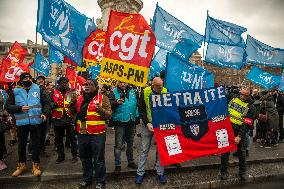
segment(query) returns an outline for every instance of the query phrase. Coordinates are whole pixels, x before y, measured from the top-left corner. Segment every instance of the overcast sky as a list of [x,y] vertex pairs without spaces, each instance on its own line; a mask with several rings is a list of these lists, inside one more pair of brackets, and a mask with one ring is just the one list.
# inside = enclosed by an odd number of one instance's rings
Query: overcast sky
[[[206,11],[208,10],[211,17],[223,20],[237,24],[247,28],[250,35],[263,42],[274,47],[284,48],[284,0],[159,0],[158,2],[161,7],[204,36],[206,17]],[[25,42],[29,39],[35,41],[35,33],[37,9],[37,0],[0,0],[0,39],[2,42],[7,41],[12,42],[16,41]],[[89,17],[97,18],[101,17],[101,12],[96,0],[65,0],[71,4],[79,11]],[[141,13],[146,19],[147,21],[153,17],[155,7],[157,0],[143,0],[144,6]],[[40,33],[38,34],[40,41],[41,41]]]

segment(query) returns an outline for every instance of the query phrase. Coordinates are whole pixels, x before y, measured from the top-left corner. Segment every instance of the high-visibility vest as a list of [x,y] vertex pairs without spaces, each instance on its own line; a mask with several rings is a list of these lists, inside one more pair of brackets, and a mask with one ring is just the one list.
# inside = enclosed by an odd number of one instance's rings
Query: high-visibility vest
[[[97,94],[92,100],[89,104],[88,106],[86,118],[86,121],[77,120],[76,129],[77,132],[81,134],[100,134],[105,132],[106,130],[106,125],[105,121],[99,113],[97,112],[95,104],[98,103],[102,105],[103,97],[103,95],[101,94]],[[76,105],[76,109],[77,113],[81,111],[80,110],[83,100],[84,100],[83,96],[80,96],[77,101]]]
[[235,98],[231,100],[229,104],[229,109],[230,119],[231,123],[238,125],[243,125],[244,121],[244,118],[248,112],[249,109],[248,104],[248,103],[242,101],[238,98]]
[[15,101],[15,105],[20,106],[29,106],[29,108],[28,112],[24,112],[13,114],[15,115],[16,123],[17,126],[28,125],[38,125],[42,123],[41,115],[42,113],[42,108],[40,100],[40,89],[38,85],[34,84],[32,84],[32,85],[28,92],[23,88],[17,87],[14,90]]
[[[150,105],[150,96],[153,92],[150,86],[148,88],[147,86],[144,90],[144,99],[146,106],[147,117],[150,122],[152,122],[151,108]],[[167,93],[167,89],[163,87],[162,91],[160,92],[163,93]]]
[[66,98],[68,94],[71,90],[68,90],[65,95],[62,95],[62,94],[59,90],[55,89],[53,95],[53,102],[59,107],[57,107],[52,110],[52,118],[57,119],[61,119],[63,116],[65,110],[67,116],[70,117],[71,117],[70,108],[69,110],[70,104],[71,102],[66,100],[68,99]]

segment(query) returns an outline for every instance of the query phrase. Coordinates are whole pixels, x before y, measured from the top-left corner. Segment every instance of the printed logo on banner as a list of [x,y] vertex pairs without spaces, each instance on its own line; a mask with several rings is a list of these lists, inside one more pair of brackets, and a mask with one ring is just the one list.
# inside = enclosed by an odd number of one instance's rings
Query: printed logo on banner
[[168,153],[169,156],[178,155],[176,154],[181,154],[182,152],[181,146],[177,135],[172,135],[164,137],[165,142],[167,147]]
[[220,129],[222,130],[217,130],[216,132],[216,136],[218,143],[218,148],[223,148],[229,146],[228,133],[226,129]]
[[70,33],[71,29],[70,24],[68,16],[70,13],[69,14],[69,9],[66,9],[65,6],[62,1],[52,1],[51,3],[50,20],[48,20],[48,25],[53,29],[48,31],[53,35],[59,35],[64,46],[68,46],[70,41],[71,31]]
[[194,125],[190,125],[190,130],[196,137],[199,133],[200,129],[198,124],[192,124]]
[[159,126],[160,130],[175,130],[176,126],[175,128],[175,124],[160,124]]
[[17,76],[18,78],[22,73],[26,72],[20,67],[12,66],[8,69],[10,70],[6,73],[5,74],[5,79],[10,80],[15,80]]
[[208,131],[209,130],[208,125],[207,115],[205,110],[205,106],[203,105],[199,106],[189,107],[179,107],[180,121],[181,121],[182,129],[184,136],[188,138],[192,138],[192,139],[197,141],[201,139]]
[[155,46],[156,42],[155,36],[150,27],[145,20],[142,15],[138,14],[130,14],[113,11],[111,11],[109,21],[104,54],[104,57],[101,64],[102,68],[101,71],[101,75],[132,84],[139,86],[144,86],[146,85],[150,68],[150,64],[155,50]]
[[90,36],[86,39],[85,45],[83,51],[83,61],[84,67],[88,68],[88,67],[97,65],[98,63],[102,61],[104,49],[106,33],[103,31],[99,29],[95,30],[97,31],[92,32]]

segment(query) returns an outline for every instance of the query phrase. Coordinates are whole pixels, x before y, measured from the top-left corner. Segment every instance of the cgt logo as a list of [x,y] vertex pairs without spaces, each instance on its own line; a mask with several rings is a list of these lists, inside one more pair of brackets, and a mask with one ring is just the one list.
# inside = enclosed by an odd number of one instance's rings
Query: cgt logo
[[[136,26],[134,25],[124,26],[128,23],[133,19],[133,15],[132,15],[128,17],[122,20],[122,21],[118,26],[114,28],[115,31],[111,34],[110,39],[110,49],[114,52],[120,50],[122,51],[118,54],[122,61],[123,60],[132,60],[136,51],[137,47],[139,56],[143,58],[147,58],[148,53],[146,52],[146,48],[148,43],[151,39],[149,35],[150,31],[146,29],[143,33],[139,32],[134,31],[134,30]],[[131,32],[129,32],[124,34],[120,31],[124,29]],[[139,41],[141,41],[139,47],[138,46]]]
[[5,75],[5,79],[12,80],[14,81],[16,76],[18,77],[25,71],[21,69],[23,68],[19,67],[11,66],[8,71]]

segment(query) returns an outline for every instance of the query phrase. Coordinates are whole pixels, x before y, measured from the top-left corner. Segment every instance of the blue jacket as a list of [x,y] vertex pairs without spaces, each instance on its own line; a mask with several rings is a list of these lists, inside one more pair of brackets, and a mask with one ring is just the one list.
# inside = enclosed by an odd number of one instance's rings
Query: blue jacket
[[40,98],[40,89],[38,85],[34,84],[32,84],[32,85],[28,92],[23,88],[16,88],[14,89],[15,101],[15,105],[20,106],[29,106],[30,108],[28,112],[15,113],[16,123],[17,126],[28,125],[37,125],[42,123],[41,117],[40,117],[42,113],[42,108]]
[[[138,116],[137,98],[136,95],[135,91],[132,89],[131,88],[128,92],[128,99],[126,96],[124,99],[124,103],[120,105],[114,110],[113,109],[112,120],[115,121],[123,122],[125,123],[130,121],[130,119],[135,122],[135,121]],[[122,92],[121,90],[116,87],[113,91],[115,97],[115,101],[116,100],[120,99]]]

